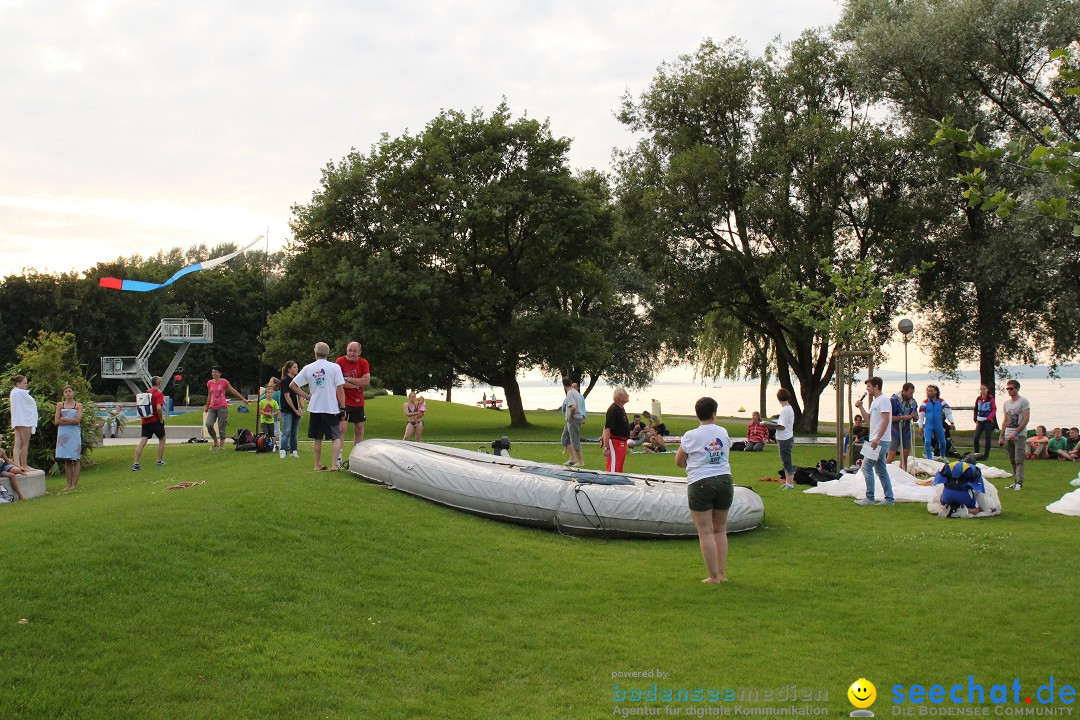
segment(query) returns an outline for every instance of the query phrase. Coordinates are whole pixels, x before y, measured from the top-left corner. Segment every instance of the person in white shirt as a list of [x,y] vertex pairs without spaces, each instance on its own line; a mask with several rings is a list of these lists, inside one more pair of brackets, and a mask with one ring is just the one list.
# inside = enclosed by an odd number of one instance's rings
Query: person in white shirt
[[[322,440],[327,439],[332,440],[332,458],[338,458],[342,443],[342,436],[339,417],[345,406],[344,378],[340,366],[328,360],[329,346],[323,342],[318,342],[314,347],[315,361],[305,366],[291,381],[290,389],[308,401],[309,419],[308,437],[313,440],[314,470],[323,471],[329,469],[321,463]],[[341,470],[341,463],[335,461],[333,470]],[[308,393],[302,390],[303,385],[308,387]]]
[[795,421],[794,409],[790,405],[791,394],[785,388],[780,388],[777,393],[777,398],[782,407],[777,423],[772,424],[777,428],[775,436],[778,444],[780,457],[783,467],[784,483],[780,489],[795,489],[794,478],[795,472],[792,460],[792,453],[794,442],[794,435],[793,428]]
[[581,427],[587,417],[584,398],[578,388],[578,384],[568,377],[562,379],[565,397],[562,407],[565,423],[562,438],[562,444],[564,452],[569,451],[570,459],[563,464],[569,467],[580,467],[584,465],[581,447]]
[[13,454],[11,460],[12,464],[20,467],[25,473],[35,470],[28,463],[28,454],[31,435],[35,433],[39,422],[39,415],[36,402],[28,392],[28,379],[23,375],[15,375],[12,379],[13,386],[9,398],[9,404],[14,437]]
[[866,380],[866,388],[871,400],[869,411],[864,410],[861,397],[856,406],[863,415],[869,417],[869,427],[868,438],[863,448],[863,461],[862,468],[867,489],[865,497],[854,502],[862,506],[875,505],[875,485],[874,476],[875,470],[882,485],[885,498],[881,504],[892,506],[895,502],[886,460],[891,438],[891,426],[892,402],[882,394],[883,381],[875,376]]
[[715,584],[727,582],[726,565],[728,546],[726,523],[734,492],[729,459],[732,444],[726,429],[716,424],[717,401],[709,397],[701,397],[694,406],[700,425],[682,436],[675,463],[686,470],[688,503],[699,538],[700,549],[709,575],[702,582]]

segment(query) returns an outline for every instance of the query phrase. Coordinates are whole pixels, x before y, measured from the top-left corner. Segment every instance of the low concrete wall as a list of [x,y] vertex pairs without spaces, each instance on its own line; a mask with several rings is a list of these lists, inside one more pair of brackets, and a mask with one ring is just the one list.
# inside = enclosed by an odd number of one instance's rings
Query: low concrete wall
[[[17,476],[17,481],[20,490],[25,499],[29,500],[46,494],[46,475],[43,470],[37,469],[25,475],[21,475]],[[9,478],[0,478],[0,483],[11,489]]]

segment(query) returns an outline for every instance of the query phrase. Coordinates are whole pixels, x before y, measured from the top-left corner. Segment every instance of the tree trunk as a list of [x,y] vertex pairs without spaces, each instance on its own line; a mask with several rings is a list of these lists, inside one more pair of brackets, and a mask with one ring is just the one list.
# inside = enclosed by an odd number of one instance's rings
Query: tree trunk
[[504,389],[506,405],[510,415],[510,427],[513,429],[521,429],[531,427],[525,414],[519,385],[516,377],[511,376],[510,378],[502,380],[500,383]]
[[979,361],[980,379],[981,384],[986,385],[989,390],[991,395],[996,395],[996,348],[988,345],[980,345],[980,357]]
[[815,392],[813,389],[802,385],[803,393],[802,397],[804,411],[801,417],[796,422],[795,430],[808,433],[816,433],[818,428],[818,419],[820,403],[820,391]]
[[768,417],[767,410],[767,401],[769,374],[763,371],[760,376],[759,385],[759,411],[760,417],[764,419]]
[[452,385],[451,385],[447,387],[446,392],[446,397],[445,401],[448,403],[452,401],[451,399],[452,397]]

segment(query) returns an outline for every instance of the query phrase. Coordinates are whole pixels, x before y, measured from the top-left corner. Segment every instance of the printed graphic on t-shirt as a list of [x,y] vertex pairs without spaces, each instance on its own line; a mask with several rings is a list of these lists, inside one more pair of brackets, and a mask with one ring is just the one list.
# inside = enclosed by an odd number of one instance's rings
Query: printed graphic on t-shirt
[[711,441],[708,446],[706,446],[705,451],[708,457],[708,463],[713,465],[723,463],[725,458],[725,451],[721,440],[719,437]]
[[320,369],[313,372],[312,380],[315,386],[316,387],[320,388],[325,386],[327,381],[326,374],[326,370]]

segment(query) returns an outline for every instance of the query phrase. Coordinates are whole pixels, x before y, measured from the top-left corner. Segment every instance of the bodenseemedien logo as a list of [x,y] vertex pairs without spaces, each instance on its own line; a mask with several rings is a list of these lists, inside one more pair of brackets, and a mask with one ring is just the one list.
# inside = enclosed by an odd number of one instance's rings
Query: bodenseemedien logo
[[868,680],[864,678],[860,678],[853,683],[848,689],[847,695],[849,700],[856,710],[850,713],[850,717],[874,717],[874,713],[867,709],[875,702],[877,695],[875,686]]

